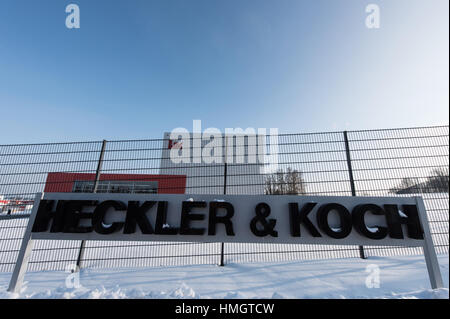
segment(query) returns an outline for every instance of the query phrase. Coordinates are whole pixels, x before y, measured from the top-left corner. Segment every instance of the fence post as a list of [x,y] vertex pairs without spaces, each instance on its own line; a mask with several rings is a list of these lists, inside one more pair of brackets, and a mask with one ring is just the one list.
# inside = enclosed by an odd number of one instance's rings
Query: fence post
[[[227,140],[225,134],[224,137],[225,141],[224,164],[224,181],[223,194],[226,195],[227,183],[227,143],[226,145]],[[221,249],[220,262],[219,266],[224,266],[224,242],[222,242],[221,245]]]
[[[344,134],[344,138],[346,151],[346,157],[349,175],[352,196],[356,196],[356,192],[354,180],[352,167],[350,153],[349,143],[348,139],[347,130],[342,133]],[[365,259],[366,259],[363,246],[359,246],[359,250],[360,258]]]
[[[96,174],[93,187],[93,193],[96,193],[98,188],[102,166],[104,154],[107,142],[106,140],[103,140],[99,158],[96,171]],[[77,264],[76,262],[77,269],[81,269],[81,262],[83,255],[85,244],[85,240],[82,240],[81,243],[77,259]]]

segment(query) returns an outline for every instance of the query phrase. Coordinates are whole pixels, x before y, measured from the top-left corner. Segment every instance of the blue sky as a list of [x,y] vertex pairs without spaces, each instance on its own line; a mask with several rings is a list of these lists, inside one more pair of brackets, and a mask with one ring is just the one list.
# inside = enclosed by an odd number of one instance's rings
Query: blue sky
[[[280,133],[309,132],[417,126],[448,124],[449,106],[449,2],[445,0],[366,0],[316,1],[308,0],[154,0],[148,1],[60,0],[1,0],[0,5],[0,113],[1,124],[0,144],[135,138],[161,138],[163,132],[178,127],[192,128],[192,120],[200,118],[204,127],[278,128]],[[81,11],[81,28],[69,30],[65,25],[65,7],[72,2],[78,4]],[[381,12],[381,29],[365,28],[365,7],[370,3],[379,4]]]

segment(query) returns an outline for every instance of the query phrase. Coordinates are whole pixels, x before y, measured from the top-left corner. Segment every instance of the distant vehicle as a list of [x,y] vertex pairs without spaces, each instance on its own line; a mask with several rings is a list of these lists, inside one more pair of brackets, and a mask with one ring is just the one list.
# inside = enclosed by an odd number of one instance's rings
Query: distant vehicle
[[33,200],[15,199],[16,198],[10,199],[5,199],[4,196],[0,195],[0,212],[10,214],[16,212],[20,212],[28,210],[31,210],[33,204]]

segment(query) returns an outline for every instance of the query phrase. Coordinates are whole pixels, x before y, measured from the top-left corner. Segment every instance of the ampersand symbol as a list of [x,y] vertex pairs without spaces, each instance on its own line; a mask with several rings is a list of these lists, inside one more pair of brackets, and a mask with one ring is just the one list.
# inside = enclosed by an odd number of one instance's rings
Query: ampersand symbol
[[[271,210],[269,205],[265,203],[259,203],[255,209],[256,216],[251,220],[250,227],[253,234],[259,237],[263,237],[269,235],[273,237],[278,237],[278,232],[274,230],[276,223],[276,219],[271,219],[265,220],[269,216]],[[262,230],[258,229],[257,224],[258,224],[264,228]]]

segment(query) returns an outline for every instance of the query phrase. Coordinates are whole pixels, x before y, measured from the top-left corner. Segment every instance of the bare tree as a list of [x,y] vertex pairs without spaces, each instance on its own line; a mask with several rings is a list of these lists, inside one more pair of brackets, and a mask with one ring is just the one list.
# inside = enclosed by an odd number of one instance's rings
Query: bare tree
[[434,193],[449,192],[449,170],[445,168],[443,169],[434,169],[424,182],[421,183],[418,178],[412,178],[408,177],[402,179],[399,185],[390,189],[390,193],[401,194],[424,193]]
[[390,189],[391,194],[392,193],[398,194],[411,193],[420,193],[421,191],[420,182],[417,178],[405,177],[404,179],[403,177],[399,185]]
[[429,188],[430,192],[449,192],[449,171],[446,167],[441,169],[434,169],[432,172],[432,176],[429,177],[426,184],[427,184],[427,188]]
[[284,194],[295,195],[302,195],[306,194],[306,189],[302,174],[300,171],[294,170],[290,167],[285,171],[281,169],[274,173],[267,176],[265,186],[265,194],[270,195],[280,195]]

